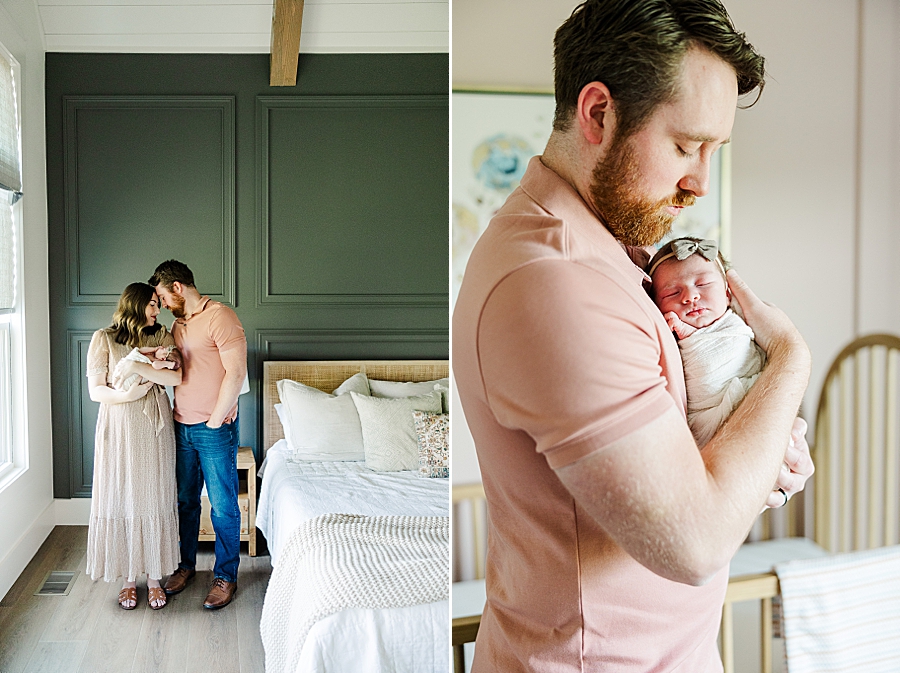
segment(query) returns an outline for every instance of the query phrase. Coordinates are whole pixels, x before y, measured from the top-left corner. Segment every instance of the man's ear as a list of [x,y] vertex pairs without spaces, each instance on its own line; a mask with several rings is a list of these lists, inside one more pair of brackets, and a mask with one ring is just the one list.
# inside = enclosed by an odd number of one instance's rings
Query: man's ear
[[579,95],[575,116],[584,137],[590,144],[601,144],[604,139],[611,139],[614,122],[613,102],[608,88],[604,83],[594,81],[584,86]]
[[175,294],[181,296],[183,293],[183,285],[178,281],[173,281],[171,290]]

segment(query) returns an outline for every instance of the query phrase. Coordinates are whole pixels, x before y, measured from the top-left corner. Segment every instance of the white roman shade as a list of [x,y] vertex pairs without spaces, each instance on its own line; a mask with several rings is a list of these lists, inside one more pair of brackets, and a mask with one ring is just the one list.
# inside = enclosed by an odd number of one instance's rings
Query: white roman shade
[[20,166],[18,116],[16,106],[16,98],[15,82],[11,65],[0,51],[0,311],[14,308],[16,283],[16,245],[12,206],[21,194],[22,187]]
[[19,152],[18,117],[16,107],[16,92],[11,65],[0,50],[0,188],[13,192],[22,192]]

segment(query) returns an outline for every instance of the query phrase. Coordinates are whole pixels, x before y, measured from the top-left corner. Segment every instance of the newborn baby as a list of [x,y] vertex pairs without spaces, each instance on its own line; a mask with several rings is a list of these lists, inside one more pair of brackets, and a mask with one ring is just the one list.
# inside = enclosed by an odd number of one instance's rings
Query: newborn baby
[[765,354],[755,341],[753,332],[740,316],[730,308],[731,297],[725,276],[727,263],[718,251],[716,241],[686,237],[671,241],[661,248],[650,261],[647,272],[651,279],[650,294],[677,338],[683,362],[688,404],[688,423],[699,447],[703,447],[737,406],[755,381],[765,362]]
[[129,376],[124,375],[125,362],[131,360],[150,364],[155,369],[177,369],[180,364],[173,353],[175,347],[169,346],[164,347],[151,347],[135,348],[119,361],[114,369],[111,382],[114,388],[121,390],[127,390],[140,378],[140,374],[134,373]]

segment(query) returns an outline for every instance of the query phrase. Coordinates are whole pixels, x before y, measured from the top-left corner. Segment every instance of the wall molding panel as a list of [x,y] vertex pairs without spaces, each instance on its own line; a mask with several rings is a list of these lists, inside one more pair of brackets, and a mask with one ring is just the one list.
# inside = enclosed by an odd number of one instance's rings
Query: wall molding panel
[[[389,246],[372,250],[393,224],[406,232],[416,228],[407,224],[419,214],[413,198],[417,179],[430,180],[423,172],[444,170],[442,159],[433,163],[422,157],[404,156],[404,143],[419,148],[422,139],[413,132],[404,138],[418,123],[426,127],[435,116],[448,114],[448,95],[394,95],[390,96],[258,96],[256,104],[257,246],[259,252],[257,306],[274,305],[300,307],[384,307],[449,308],[447,291],[435,284],[435,291],[419,291],[401,273],[397,284],[383,283],[381,291],[370,288],[366,269],[373,266],[373,276],[389,274],[397,264],[409,264],[408,251]],[[305,273],[304,264],[285,270],[285,250],[308,260],[317,257],[332,260],[332,291],[322,291],[327,284],[319,275]],[[367,167],[354,165],[353,146],[372,140],[367,150],[376,153],[371,135],[383,136],[385,150],[403,155],[407,160],[388,161],[375,154]],[[392,207],[385,199],[392,191],[391,183],[410,186],[410,198],[398,215],[408,223],[394,223],[384,211]],[[327,151],[302,129],[321,127],[326,116],[332,118],[334,132],[328,137]],[[310,197],[305,203],[326,202],[314,210],[325,216],[307,215],[304,208],[287,208],[291,193],[304,192]],[[290,173],[277,169],[290,159],[291,148],[302,154],[296,161],[308,166],[305,172]],[[446,240],[419,240],[421,255],[428,255],[435,246],[446,256]],[[367,171],[387,172],[377,189],[367,190]],[[358,192],[363,192],[356,209],[347,209]],[[367,213],[364,198],[375,202]],[[379,217],[385,218],[379,225],[369,222]],[[445,207],[438,217],[448,220]],[[380,125],[371,121],[380,113]],[[279,198],[288,203],[280,208]]]
[[68,372],[78,372],[77,376],[70,377],[68,391],[68,422],[69,490],[68,497],[90,497],[92,488],[93,450],[87,452],[82,450],[85,442],[85,429],[90,429],[90,437],[93,438],[99,405],[89,400],[86,373],[86,358],[93,331],[69,330],[67,334],[68,340]]
[[[114,306],[127,281],[146,280],[168,246],[170,258],[177,255],[202,276],[212,298],[232,305],[236,305],[235,256],[235,100],[233,96],[64,96],[64,159],[67,296],[69,306]],[[191,232],[204,242],[203,254],[164,244],[165,240],[175,243]],[[134,266],[142,261],[141,270],[134,278]]]

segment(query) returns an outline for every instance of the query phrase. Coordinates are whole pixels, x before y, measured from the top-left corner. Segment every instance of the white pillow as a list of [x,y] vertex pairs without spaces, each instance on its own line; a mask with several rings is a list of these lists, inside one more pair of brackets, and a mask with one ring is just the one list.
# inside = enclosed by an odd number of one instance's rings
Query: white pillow
[[439,392],[431,390],[426,394],[418,396],[390,399],[364,396],[356,393],[350,394],[358,412],[361,425],[366,465],[372,469],[385,472],[407,470],[417,470],[419,465],[417,438],[412,412],[415,410],[441,413],[441,397]]
[[334,390],[333,395],[338,396],[350,392],[355,392],[367,396],[371,394],[368,380],[365,373],[361,372],[352,376],[343,382],[338,388]]
[[286,411],[284,411],[284,405],[280,403],[277,403],[273,405],[283,429],[284,437],[290,448],[290,437],[291,433],[290,428],[290,422]]
[[[368,380],[365,373],[360,372],[346,379],[331,395],[338,396],[350,392],[356,392],[363,395],[370,395]],[[283,393],[285,385],[295,389],[303,389],[315,393],[328,394],[316,388],[288,379],[283,379],[276,382],[276,386],[279,397],[283,404],[284,400]]]
[[281,414],[286,438],[295,460],[356,461],[365,460],[365,454],[359,417],[351,396],[342,393],[351,391],[364,397],[365,393],[354,392],[369,389],[364,374],[357,374],[346,381],[337,389],[341,394],[333,395],[291,380],[281,380],[276,383],[282,405]]
[[443,378],[443,379],[420,382],[400,382],[377,380],[369,380],[369,389],[373,397],[388,398],[399,398],[424,395],[434,390],[436,385],[449,386],[449,378]]

